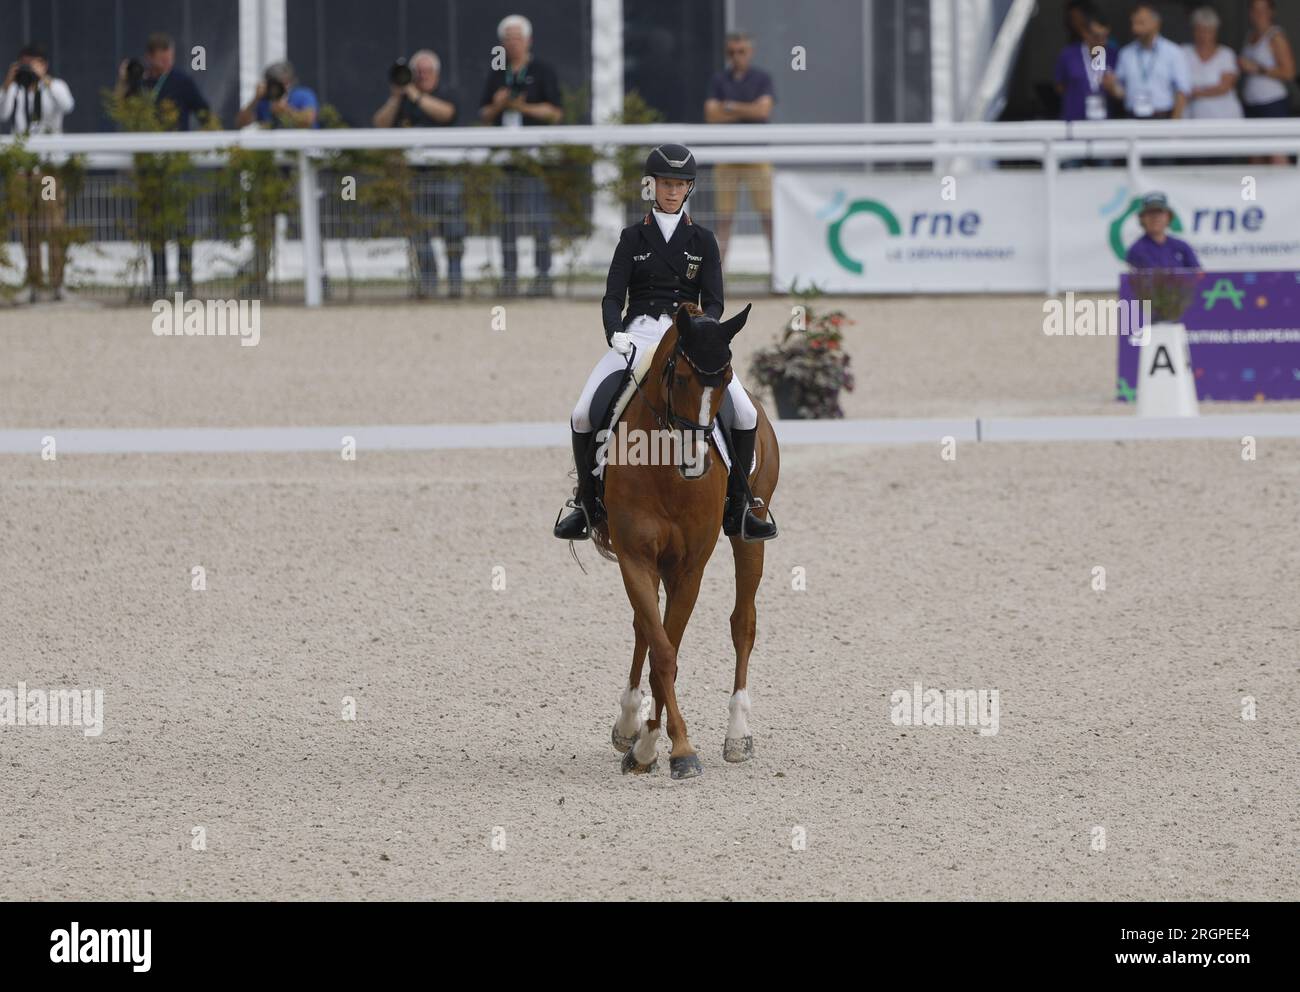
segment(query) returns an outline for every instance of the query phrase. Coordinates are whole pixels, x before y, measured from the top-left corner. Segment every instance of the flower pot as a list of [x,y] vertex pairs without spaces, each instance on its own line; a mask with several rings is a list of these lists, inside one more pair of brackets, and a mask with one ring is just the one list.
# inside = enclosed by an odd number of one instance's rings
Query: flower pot
[[788,378],[784,378],[774,383],[773,392],[779,419],[808,419],[799,412],[799,388],[796,382]]

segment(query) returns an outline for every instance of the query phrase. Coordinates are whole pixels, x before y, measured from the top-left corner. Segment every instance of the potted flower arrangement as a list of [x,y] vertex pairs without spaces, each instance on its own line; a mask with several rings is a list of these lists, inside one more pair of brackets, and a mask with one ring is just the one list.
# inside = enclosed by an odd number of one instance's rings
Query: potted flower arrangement
[[[1197,414],[1197,394],[1184,315],[1194,301],[1200,272],[1186,269],[1144,269],[1130,273],[1130,289],[1138,299],[1150,304],[1151,325],[1141,338],[1130,338],[1131,343],[1146,341],[1155,354],[1161,348],[1184,373],[1169,380],[1162,376],[1160,384],[1149,375],[1138,374],[1137,411],[1138,416],[1193,416]],[[1165,389],[1165,381],[1173,388]]]
[[771,390],[781,419],[844,418],[839,400],[841,390],[852,391],[855,384],[849,357],[843,349],[841,327],[853,323],[841,310],[819,311],[812,305],[819,293],[815,288],[801,292],[796,288],[792,291],[799,303],[795,306],[779,340],[774,345],[757,351],[752,360],[749,379]]

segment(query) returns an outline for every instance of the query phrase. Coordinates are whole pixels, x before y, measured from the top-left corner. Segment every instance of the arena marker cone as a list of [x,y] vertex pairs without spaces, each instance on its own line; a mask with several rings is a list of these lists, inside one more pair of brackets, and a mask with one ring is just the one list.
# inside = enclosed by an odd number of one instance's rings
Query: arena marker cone
[[1140,350],[1137,396],[1137,415],[1145,417],[1182,417],[1199,415],[1194,374],[1185,325],[1181,323],[1157,322],[1150,326],[1148,338]]

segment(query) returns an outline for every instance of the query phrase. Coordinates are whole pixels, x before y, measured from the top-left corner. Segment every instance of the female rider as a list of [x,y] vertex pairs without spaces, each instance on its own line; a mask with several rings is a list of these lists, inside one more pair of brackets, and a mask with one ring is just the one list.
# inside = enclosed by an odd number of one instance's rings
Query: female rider
[[[603,520],[603,510],[595,496],[595,446],[589,408],[597,387],[611,373],[623,369],[634,343],[640,356],[654,351],[672,322],[675,311],[683,303],[696,303],[708,317],[719,320],[724,308],[720,251],[713,233],[695,223],[683,209],[696,180],[696,164],[692,153],[683,145],[664,144],[649,152],[644,174],[653,178],[655,199],[651,213],[623,230],[610,267],[601,311],[609,349],[596,364],[571,415],[572,444],[578,476],[575,510],[555,524],[555,536],[572,541],[590,537],[589,527]],[[756,445],[757,411],[734,372],[728,388],[735,414],[731,435],[733,451],[723,528],[726,535],[744,534],[747,540],[766,540],[776,536],[776,525],[753,514],[746,479]]]

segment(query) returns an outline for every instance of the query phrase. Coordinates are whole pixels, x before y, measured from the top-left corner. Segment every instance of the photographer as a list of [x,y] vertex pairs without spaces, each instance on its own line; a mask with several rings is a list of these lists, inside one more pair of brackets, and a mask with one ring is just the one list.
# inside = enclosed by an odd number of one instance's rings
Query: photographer
[[319,103],[313,90],[297,82],[295,71],[289,62],[278,62],[267,67],[252,99],[237,114],[237,126],[245,127],[255,122],[268,127],[315,128],[319,126]]
[[[117,99],[146,98],[156,106],[159,124],[178,131],[189,131],[192,118],[201,125],[210,113],[210,107],[193,79],[175,66],[175,46],[172,37],[162,32],[154,32],[147,36],[143,60],[132,57],[123,60],[119,65],[115,94]],[[166,205],[155,202],[151,205],[158,215],[185,212],[184,222],[152,225],[156,229],[145,232],[150,245],[153,295],[160,299],[167,295],[167,269],[166,242],[174,236],[178,244],[178,286],[187,297],[194,294],[192,253],[193,241],[188,205]],[[183,191],[169,190],[167,195],[184,195]]]
[[[507,127],[556,125],[563,119],[562,98],[556,74],[550,65],[532,58],[532,24],[522,15],[509,15],[498,24],[498,38],[506,56],[506,66],[489,72],[480,101],[479,118],[486,124]],[[503,278],[500,291],[503,296],[516,296],[517,249],[516,242],[522,218],[527,216],[534,233],[536,277],[529,296],[548,296],[552,294],[550,237],[551,227],[550,205],[543,179],[508,166],[500,193]]]
[[[462,265],[465,231],[463,212],[463,183],[446,167],[414,168],[413,222],[410,242],[417,275],[416,296],[423,298],[436,295],[438,278],[436,258],[430,240],[439,229],[445,241],[448,263],[448,295],[454,299],[463,293]],[[373,115],[374,127],[441,127],[455,125],[457,113],[455,94],[440,85],[440,60],[434,52],[426,49],[415,52],[408,61],[400,59],[389,71],[390,97]]]
[[[65,294],[62,286],[67,242],[65,230],[66,191],[56,164],[43,163],[32,170],[15,174],[14,181],[24,192],[25,216],[21,218],[21,232],[27,263],[25,283],[33,303],[47,290],[61,300]],[[73,110],[74,100],[66,82],[50,75],[45,49],[29,43],[21,49],[17,61],[8,68],[0,95],[0,122],[10,123],[14,135],[60,134],[64,116]],[[41,241],[49,242],[49,270],[48,285],[42,271]],[[42,195],[46,177],[54,177],[54,199]]]
[[18,135],[62,133],[63,118],[74,109],[75,102],[67,83],[49,74],[48,60],[44,49],[40,45],[28,44],[19,52],[18,61],[11,64],[4,79],[3,92],[0,96],[0,122],[12,122],[11,133]]
[[144,59],[127,58],[120,62],[115,94],[119,98],[146,95],[158,106],[169,105],[162,117],[170,116],[170,110],[176,113],[174,130],[189,131],[192,116],[201,123],[210,112],[209,104],[191,77],[175,67],[175,51],[173,39],[165,33],[156,32],[149,35],[146,42]]

